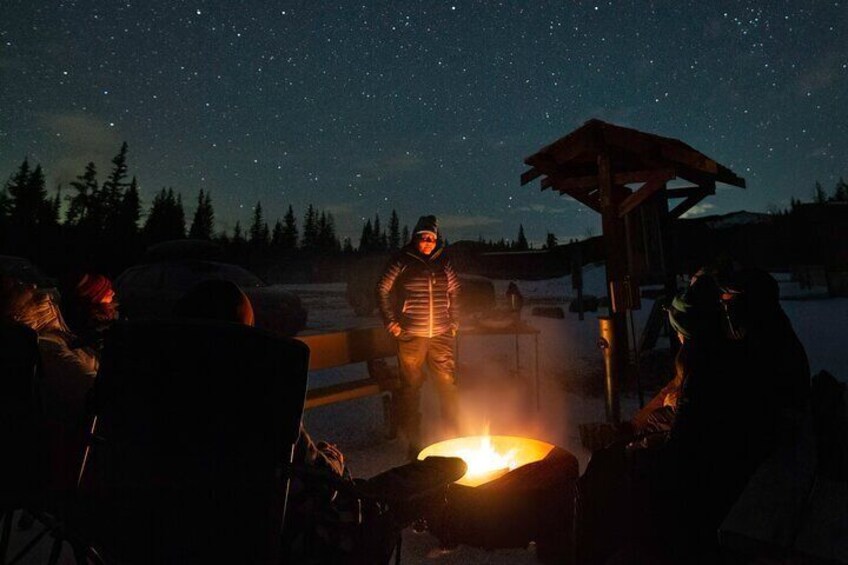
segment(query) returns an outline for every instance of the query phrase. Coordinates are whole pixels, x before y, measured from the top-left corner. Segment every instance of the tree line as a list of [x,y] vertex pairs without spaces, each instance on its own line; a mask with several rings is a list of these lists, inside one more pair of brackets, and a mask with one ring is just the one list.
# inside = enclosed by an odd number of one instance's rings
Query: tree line
[[[129,174],[128,145],[124,142],[112,160],[103,181],[94,162],[89,162],[67,187],[58,186],[52,196],[48,193],[43,168],[25,159],[0,189],[0,253],[27,257],[51,272],[61,272],[75,268],[89,268],[114,274],[139,261],[146,249],[160,242],[187,238],[212,241],[219,245],[225,259],[248,265],[267,264],[280,259],[295,260],[321,256],[374,254],[395,251],[410,242],[409,225],[402,225],[396,211],[392,210],[387,223],[382,222],[379,214],[365,220],[357,242],[338,237],[334,215],[310,204],[299,219],[290,204],[284,216],[270,221],[266,217],[260,200],[254,207],[250,224],[244,227],[237,221],[231,231],[216,231],[214,207],[211,194],[202,189],[198,192],[194,212],[189,222],[181,193],[172,187],[164,187],[156,193],[145,212],[142,205],[137,177]],[[530,248],[522,225],[515,240],[479,241],[488,250],[525,250]],[[544,247],[556,246],[556,237],[549,233]]]

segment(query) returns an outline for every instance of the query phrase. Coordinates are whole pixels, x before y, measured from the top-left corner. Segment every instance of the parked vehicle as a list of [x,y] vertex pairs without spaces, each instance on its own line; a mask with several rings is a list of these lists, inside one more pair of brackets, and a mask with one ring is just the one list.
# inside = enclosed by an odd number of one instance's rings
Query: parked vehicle
[[275,285],[268,285],[252,273],[236,265],[204,260],[171,260],[133,266],[122,273],[114,282],[122,315],[129,318],[162,317],[170,315],[176,302],[192,287],[205,280],[220,279],[231,281],[240,287],[250,299],[253,306],[257,326],[285,336],[294,335],[306,325],[307,314],[299,297]]

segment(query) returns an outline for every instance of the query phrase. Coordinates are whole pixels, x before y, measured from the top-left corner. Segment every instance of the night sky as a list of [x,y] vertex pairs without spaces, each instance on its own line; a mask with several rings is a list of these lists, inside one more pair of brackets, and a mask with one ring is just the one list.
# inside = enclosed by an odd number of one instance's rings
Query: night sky
[[210,190],[220,229],[248,223],[258,199],[271,223],[292,204],[300,219],[308,203],[334,213],[340,234],[357,240],[363,219],[378,213],[385,222],[393,207],[410,226],[423,213],[437,213],[449,239],[514,237],[521,222],[530,240],[540,244],[549,230],[562,239],[600,232],[597,214],[562,196],[518,183],[524,158],[593,117],[682,140],[747,178],[748,190],[725,187],[696,210],[700,213],[723,213],[740,209],[759,211],[786,207],[791,196],[809,200],[817,179],[829,194],[839,177],[848,175],[848,3],[836,1],[713,2],[709,1],[617,2],[334,2],[102,0],[72,1],[2,0],[0,7],[0,175],[5,179],[26,156],[44,166],[51,189],[81,173],[87,161],[96,161],[102,181],[122,140],[128,141],[130,173],[138,176],[145,208],[157,190],[169,185],[182,192],[190,220],[198,189]]

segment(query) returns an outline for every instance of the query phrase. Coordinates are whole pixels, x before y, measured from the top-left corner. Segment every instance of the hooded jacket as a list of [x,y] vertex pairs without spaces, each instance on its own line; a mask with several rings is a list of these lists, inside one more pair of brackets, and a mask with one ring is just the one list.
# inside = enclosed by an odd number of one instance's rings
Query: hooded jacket
[[[456,326],[458,315],[458,306],[457,301],[460,285],[456,274],[450,262],[443,254],[444,248],[440,245],[429,256],[421,255],[413,244],[403,248],[392,258],[377,285],[378,303],[385,326],[395,321],[399,323],[404,333],[411,336],[424,337],[433,337],[450,332]],[[392,290],[397,292],[396,300],[392,299]]]

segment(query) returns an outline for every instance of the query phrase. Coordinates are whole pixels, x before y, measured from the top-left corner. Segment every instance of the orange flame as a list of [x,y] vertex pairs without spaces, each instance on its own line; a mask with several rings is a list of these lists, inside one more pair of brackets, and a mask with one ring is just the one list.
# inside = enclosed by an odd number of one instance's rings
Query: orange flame
[[418,458],[423,459],[429,456],[458,457],[464,460],[468,466],[468,472],[456,483],[468,486],[477,486],[495,479],[518,467],[544,458],[554,446],[548,443],[533,439],[510,436],[494,436],[484,435],[457,438],[440,442],[429,446],[420,452]]

